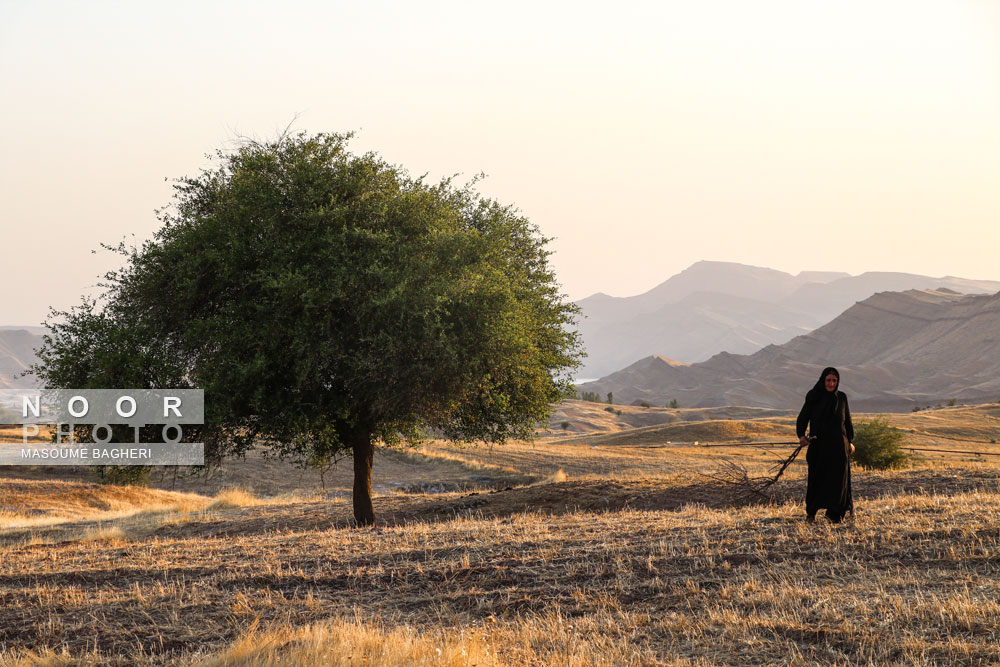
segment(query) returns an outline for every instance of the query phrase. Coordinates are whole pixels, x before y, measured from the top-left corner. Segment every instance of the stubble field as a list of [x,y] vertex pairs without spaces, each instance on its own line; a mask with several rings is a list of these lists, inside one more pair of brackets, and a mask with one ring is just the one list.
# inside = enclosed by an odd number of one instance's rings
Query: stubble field
[[541,440],[487,449],[432,442],[417,450],[382,452],[376,460],[377,510],[382,526],[374,530],[350,529],[349,462],[327,473],[323,490],[314,472],[254,458],[232,464],[209,480],[153,476],[156,489],[93,486],[85,471],[5,469],[0,480],[0,664],[363,665],[817,664],[996,664],[1000,658],[1000,481],[1000,451],[1000,405],[955,408],[892,416],[914,446],[980,454],[929,452],[910,469],[882,473],[854,470],[855,518],[841,525],[803,522],[804,465],[793,464],[769,504],[738,507],[708,476],[726,459],[761,475],[790,449],[756,444],[792,440],[791,415],[710,414],[616,406],[621,416],[592,403],[566,402]]

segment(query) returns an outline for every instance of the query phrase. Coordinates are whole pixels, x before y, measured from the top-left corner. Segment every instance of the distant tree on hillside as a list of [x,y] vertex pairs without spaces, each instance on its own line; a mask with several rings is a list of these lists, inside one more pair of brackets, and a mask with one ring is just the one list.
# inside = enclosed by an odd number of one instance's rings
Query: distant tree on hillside
[[161,213],[162,228],[140,248],[119,246],[126,267],[108,274],[102,308],[91,302],[53,318],[35,373],[50,387],[199,387],[205,390],[206,423],[201,433],[211,456],[241,454],[260,442],[287,458],[324,465],[334,453],[350,453],[354,463],[354,515],[359,525],[375,524],[370,482],[375,444],[416,440],[425,427],[452,439],[493,442],[534,437],[534,427],[571,388],[567,372],[578,364],[581,344],[569,327],[578,309],[565,301],[548,262],[547,239],[514,209],[480,197],[469,186],[457,187],[448,180],[429,184],[371,154],[355,155],[347,151],[348,134],[298,135],[217,153],[217,166],[178,183],[173,208]]
[[675,409],[677,409],[679,406],[677,399],[673,399],[668,403],[667,407]]
[[613,392],[608,392],[607,395],[607,403],[610,404],[614,404],[613,396]]

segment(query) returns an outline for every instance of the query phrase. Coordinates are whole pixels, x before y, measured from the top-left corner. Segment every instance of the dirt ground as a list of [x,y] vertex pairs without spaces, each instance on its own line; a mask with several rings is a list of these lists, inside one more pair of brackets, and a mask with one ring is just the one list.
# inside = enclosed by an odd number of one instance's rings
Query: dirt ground
[[[922,453],[911,468],[879,472],[855,468],[852,478],[856,511],[844,525],[803,522],[804,464],[794,462],[766,502],[744,506],[714,476],[727,461],[755,475],[765,474],[789,452],[793,415],[761,415],[751,419],[690,413],[692,419],[553,435],[491,448],[432,441],[417,449],[379,450],[375,462],[377,529],[352,529],[351,467],[343,464],[327,473],[325,490],[314,472],[255,454],[227,464],[209,478],[154,473],[151,488],[100,485],[88,471],[63,467],[0,469],[0,665],[131,664],[165,665],[390,664],[588,665],[841,664],[998,664],[996,628],[1000,626],[1000,518],[1000,445],[1000,406],[987,405],[890,416],[906,433],[906,446],[949,450]],[[593,419],[594,406],[569,403],[561,418]],[[389,635],[400,649],[389,657],[381,652]],[[650,409],[621,405],[623,419]],[[374,633],[362,646],[360,626]]]

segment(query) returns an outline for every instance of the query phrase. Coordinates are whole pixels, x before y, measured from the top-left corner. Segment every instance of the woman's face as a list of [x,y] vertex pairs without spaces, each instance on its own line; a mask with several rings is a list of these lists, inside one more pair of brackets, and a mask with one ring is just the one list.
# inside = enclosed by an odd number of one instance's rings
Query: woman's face
[[836,374],[831,373],[826,375],[824,379],[825,383],[825,387],[828,392],[836,391],[837,387],[839,383],[839,379]]

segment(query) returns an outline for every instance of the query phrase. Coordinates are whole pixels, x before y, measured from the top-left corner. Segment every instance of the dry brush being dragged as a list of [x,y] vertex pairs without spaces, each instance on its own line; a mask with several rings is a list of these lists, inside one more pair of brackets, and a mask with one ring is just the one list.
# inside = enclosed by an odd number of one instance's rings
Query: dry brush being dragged
[[727,459],[719,463],[714,471],[701,473],[721,490],[734,503],[740,505],[772,501],[770,491],[797,457],[806,445],[797,443],[768,443],[772,444],[797,444],[796,448],[786,457],[772,467],[767,475],[751,475],[744,464]]

